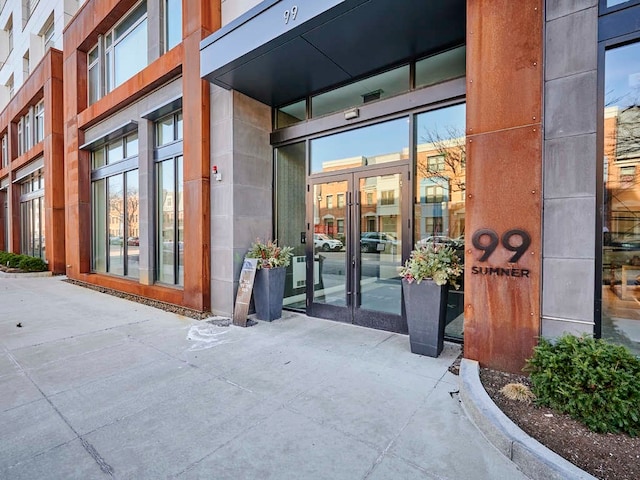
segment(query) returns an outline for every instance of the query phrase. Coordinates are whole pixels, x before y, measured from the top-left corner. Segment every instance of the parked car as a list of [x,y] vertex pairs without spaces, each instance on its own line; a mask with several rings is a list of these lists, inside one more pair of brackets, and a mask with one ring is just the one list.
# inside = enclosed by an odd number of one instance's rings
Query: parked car
[[386,250],[394,253],[397,249],[398,242],[396,238],[387,233],[381,232],[365,232],[361,234],[360,243],[361,252],[382,252]]
[[139,246],[139,237],[129,237],[127,241],[127,244],[130,246]]
[[334,239],[325,234],[314,234],[314,249],[320,249],[323,251],[338,251],[343,248],[343,244],[340,240]]

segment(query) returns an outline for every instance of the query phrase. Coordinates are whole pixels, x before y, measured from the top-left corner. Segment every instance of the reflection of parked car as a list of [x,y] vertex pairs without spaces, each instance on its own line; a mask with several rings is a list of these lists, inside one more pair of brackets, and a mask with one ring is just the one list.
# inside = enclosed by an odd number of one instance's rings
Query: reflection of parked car
[[129,237],[127,241],[127,244],[130,246],[139,246],[139,237]]
[[461,236],[454,239],[444,235],[436,235],[432,236],[429,236],[421,239],[416,242],[416,248],[419,248],[431,244],[449,245],[455,249],[464,248],[464,235]]
[[382,232],[365,232],[361,234],[360,243],[361,252],[381,252],[386,250],[395,251],[398,243],[396,239],[392,235]]
[[122,245],[123,243],[123,237],[117,236],[110,236],[110,238],[109,243],[112,245]]
[[339,240],[331,238],[324,234],[314,234],[314,245],[315,249],[320,249],[324,251],[340,251],[343,247],[343,243]]

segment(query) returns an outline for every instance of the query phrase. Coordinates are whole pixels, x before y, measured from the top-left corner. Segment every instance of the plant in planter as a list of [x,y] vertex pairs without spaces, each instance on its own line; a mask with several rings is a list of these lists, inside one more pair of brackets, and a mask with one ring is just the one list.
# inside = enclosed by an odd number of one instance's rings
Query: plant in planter
[[264,243],[258,239],[252,245],[246,256],[250,258],[258,259],[253,295],[257,319],[271,321],[281,317],[286,275],[286,268],[290,265],[293,247],[279,247],[276,240],[270,240]]
[[463,271],[463,266],[454,248],[445,244],[428,243],[412,251],[410,257],[400,271],[402,282],[405,309],[410,339],[411,351],[418,354],[436,357],[441,353],[443,347],[447,302],[447,294],[449,285],[459,288],[457,281]]

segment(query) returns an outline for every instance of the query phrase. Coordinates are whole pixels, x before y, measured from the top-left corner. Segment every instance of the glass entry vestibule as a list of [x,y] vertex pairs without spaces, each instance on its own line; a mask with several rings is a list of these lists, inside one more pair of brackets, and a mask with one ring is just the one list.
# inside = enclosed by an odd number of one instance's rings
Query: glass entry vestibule
[[307,249],[307,265],[313,265],[309,277],[314,279],[313,288],[307,289],[308,303],[307,314],[393,331],[406,331],[406,326],[402,320],[400,268],[402,264],[402,251],[403,239],[408,237],[405,207],[408,203],[403,185],[409,178],[408,165],[374,168],[322,178],[311,182],[307,216],[313,233],[313,242],[309,241]]
[[[285,295],[285,307],[301,310],[310,315],[391,331],[406,332],[406,322],[403,317],[400,268],[414,246],[433,242],[451,245],[464,257],[465,137],[464,133],[465,105],[447,102],[438,107],[408,113],[324,132],[275,147],[275,234],[280,244],[294,246],[294,257],[288,272]],[[461,338],[463,331],[463,292],[451,290],[447,315],[447,334],[449,338]]]

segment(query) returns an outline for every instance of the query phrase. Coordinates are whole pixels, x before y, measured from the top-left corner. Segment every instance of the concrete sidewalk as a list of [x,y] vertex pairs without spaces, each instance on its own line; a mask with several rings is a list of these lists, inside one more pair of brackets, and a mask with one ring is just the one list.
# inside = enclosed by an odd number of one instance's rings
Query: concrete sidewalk
[[527,478],[481,435],[463,413],[456,393],[459,379],[447,371],[460,349],[449,344],[439,359],[411,355],[406,336],[311,318],[286,312],[282,320],[246,328],[213,326],[62,282],[60,277],[0,280],[0,479],[156,479],[167,478],[194,479],[518,479]]

